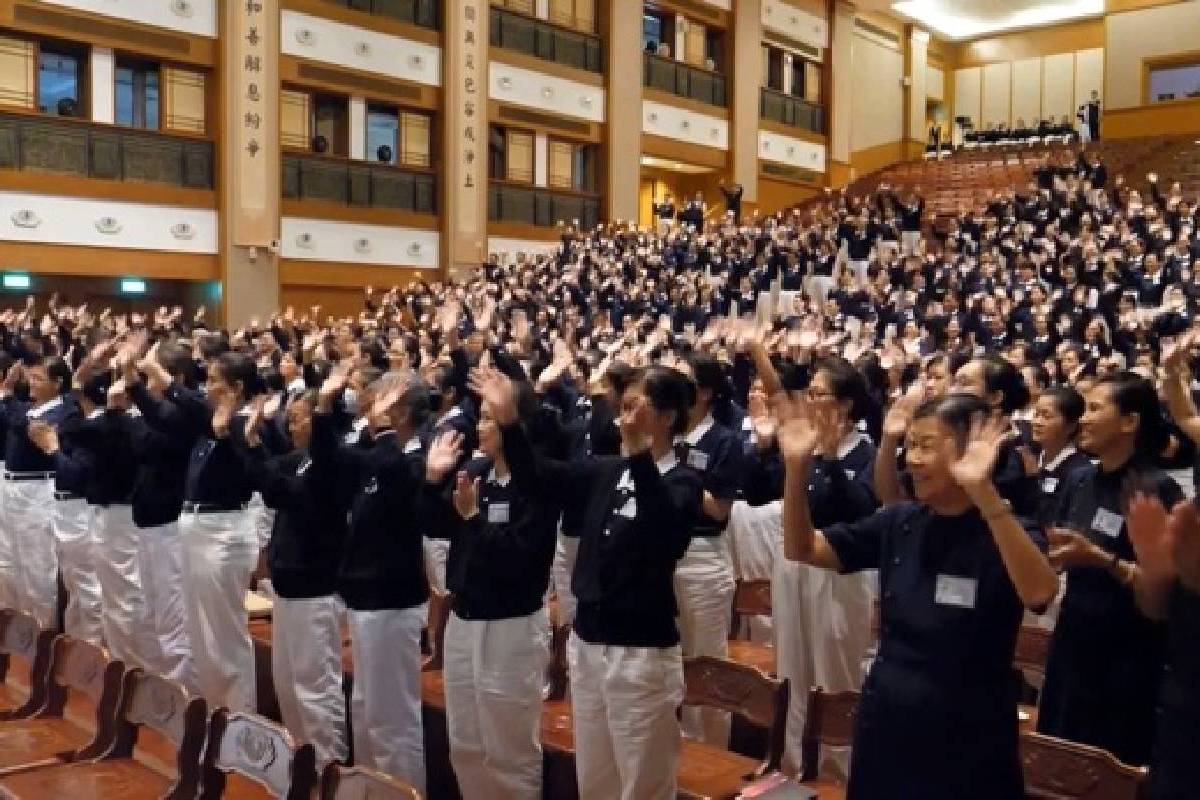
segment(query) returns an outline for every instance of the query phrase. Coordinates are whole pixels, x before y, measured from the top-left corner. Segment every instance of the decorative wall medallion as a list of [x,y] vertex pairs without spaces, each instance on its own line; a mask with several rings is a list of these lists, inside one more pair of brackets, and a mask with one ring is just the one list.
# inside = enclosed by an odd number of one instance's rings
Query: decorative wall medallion
[[17,227],[31,229],[39,227],[41,223],[41,219],[33,210],[27,209],[23,209],[13,213],[11,217],[13,224]]
[[423,67],[424,63],[424,59],[422,55],[418,54],[411,54],[408,60],[411,67],[418,69]]
[[653,112],[648,115],[647,119],[650,123],[654,123],[658,121],[658,113]]
[[357,56],[363,57],[367,57],[371,55],[372,50],[370,44],[366,42],[357,42],[354,49]]
[[552,87],[546,86],[542,88],[541,93],[542,97],[548,100],[554,97],[554,91]]
[[172,236],[177,239],[186,241],[194,239],[196,232],[194,226],[186,222],[181,222],[172,226],[170,229]]
[[359,238],[354,243],[354,248],[357,253],[369,253],[371,250],[371,241],[366,238]]
[[193,8],[190,0],[174,0],[171,4],[171,10],[175,15],[186,18],[193,17]]
[[316,42],[316,36],[312,30],[306,28],[304,29],[298,29],[295,33],[295,37],[298,43],[304,46],[313,46]]
[[593,97],[585,95],[580,97],[580,104],[586,108],[591,108],[593,104]]
[[710,137],[714,139],[719,138],[720,132],[719,128],[715,127],[710,129]]
[[296,243],[297,247],[312,250],[315,246],[315,240],[311,233],[302,233],[296,236]]
[[416,258],[420,256],[423,248],[420,242],[411,242],[407,248],[407,252],[410,257]]
[[499,85],[504,89],[511,89],[513,82],[510,76],[502,76],[499,80]]
[[689,130],[691,127],[691,122],[686,119],[680,121],[680,127],[684,130]]
[[95,225],[98,232],[107,235],[114,235],[118,234],[122,231],[123,227],[117,218],[110,216],[105,216],[96,220]]

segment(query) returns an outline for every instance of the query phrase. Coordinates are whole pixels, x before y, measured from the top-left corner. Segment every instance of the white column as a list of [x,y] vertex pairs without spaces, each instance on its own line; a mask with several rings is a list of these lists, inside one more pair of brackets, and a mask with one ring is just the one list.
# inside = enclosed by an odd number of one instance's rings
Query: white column
[[98,123],[111,124],[115,122],[115,57],[112,48],[92,46],[90,58],[90,101],[92,120]]
[[783,54],[782,69],[782,92],[790,95],[793,90],[793,72],[794,56],[790,53]]
[[673,57],[678,61],[685,61],[686,37],[688,22],[686,18],[681,15],[675,15],[675,40],[673,52]]
[[535,13],[538,18],[544,20],[549,18],[549,0],[536,0],[535,9]]
[[539,132],[535,133],[534,148],[534,181],[536,186],[545,187],[548,185],[548,136],[544,133]]
[[369,157],[375,159],[375,154],[366,154],[366,135],[367,107],[365,98],[354,96],[349,99],[349,158],[357,160],[363,160]]

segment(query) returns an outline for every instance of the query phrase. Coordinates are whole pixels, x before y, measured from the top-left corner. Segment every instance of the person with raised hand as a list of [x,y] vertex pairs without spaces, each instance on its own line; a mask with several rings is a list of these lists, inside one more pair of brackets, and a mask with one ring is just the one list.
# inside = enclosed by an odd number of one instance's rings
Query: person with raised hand
[[422,557],[421,532],[415,520],[425,468],[419,433],[430,414],[429,391],[412,372],[384,379],[367,414],[374,441],[368,450],[340,444],[333,413],[335,401],[346,388],[349,369],[342,364],[333,369],[318,393],[309,452],[316,468],[340,475],[352,486],[346,535],[337,573],[337,590],[346,604],[355,674],[351,700],[355,762],[401,778],[423,792],[426,778],[421,712],[421,633],[425,625],[429,586]]
[[536,800],[542,793],[541,707],[544,674],[550,658],[550,624],[545,602],[561,504],[543,494],[534,494],[514,480],[502,446],[500,420],[515,420],[529,436],[536,430],[537,399],[531,385],[521,381],[510,394],[484,398],[477,428],[481,454],[458,469],[464,438],[453,429],[435,437],[427,453],[420,525],[426,536],[444,537],[450,542],[446,579],[454,600],[445,635],[444,672],[451,761],[463,799],[507,798]]
[[1150,767],[1150,800],[1189,800],[1200,783],[1200,761],[1195,758],[1196,743],[1200,737],[1200,692],[1196,678],[1200,673],[1200,514],[1194,501],[1180,501],[1169,514],[1160,500],[1140,493],[1131,502],[1128,517],[1128,532],[1138,560],[1133,584],[1139,607],[1150,617],[1165,620],[1167,629],[1166,667],[1158,699],[1153,749]]
[[[806,490],[820,438],[819,418],[802,399],[777,398],[780,423],[777,435],[786,465],[784,504],[784,553],[786,558],[845,573],[879,569],[881,625],[879,649],[865,682],[856,722],[847,796],[850,800],[874,799],[952,800],[964,797],[1006,800],[1022,796],[1017,723],[1018,692],[1010,668],[1024,608],[1040,608],[1052,599],[1058,584],[1045,555],[1046,542],[1040,531],[1021,524],[990,478],[1007,429],[973,396],[953,395],[925,402],[915,411],[906,438],[908,465],[917,501],[892,504],[861,520],[815,529]],[[930,758],[930,753],[948,754],[946,758]]]
[[[686,427],[692,392],[685,376],[669,368],[651,367],[635,371],[621,394],[619,418],[623,455],[566,463],[536,456],[511,410],[499,416],[504,454],[518,487],[537,496],[584,504],[572,584],[579,605],[567,651],[571,682],[577,777],[580,796],[635,800],[675,797],[681,738],[677,710],[683,698],[682,660],[673,582],[676,565],[686,549],[704,494],[700,477],[677,458],[673,441]],[[494,409],[514,409],[511,382],[494,370],[476,370],[472,383],[477,393]]]

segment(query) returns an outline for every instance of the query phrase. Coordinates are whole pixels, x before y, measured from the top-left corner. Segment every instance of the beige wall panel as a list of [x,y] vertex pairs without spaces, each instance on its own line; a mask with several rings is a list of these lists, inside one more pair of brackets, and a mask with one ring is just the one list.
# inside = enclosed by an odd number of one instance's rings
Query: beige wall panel
[[1023,120],[1028,125],[1039,119],[1041,114],[1042,70],[1042,58],[1032,58],[1012,62],[1012,84],[1011,115],[1014,126],[1018,120]]
[[642,101],[642,15],[628,13],[628,6],[616,1],[604,4],[608,7],[606,50],[609,66],[606,118],[608,123],[605,161],[607,181],[607,216],[611,219],[631,220],[637,218],[640,163],[643,106]]
[[831,50],[829,61],[832,69],[830,127],[830,158],[834,161],[849,165],[852,148],[852,132],[854,80],[848,77],[854,75],[856,68],[853,47],[856,37],[854,33],[854,8],[851,4],[837,0],[833,10]]
[[32,42],[0,36],[0,106],[10,106],[25,109],[32,109],[36,101],[36,49]]
[[981,88],[981,120],[984,126],[990,126],[997,122],[1006,124],[1010,123],[1011,103],[1011,78],[1012,66],[1010,62],[985,65],[982,69]]
[[1143,105],[1143,61],[1147,58],[1195,51],[1200,45],[1200,0],[1110,15],[1106,20],[1107,69],[1104,76],[1105,86],[1102,97],[1106,108],[1127,108]]
[[1057,120],[1066,115],[1074,123],[1074,95],[1075,53],[1064,53],[1046,56],[1043,60],[1041,113],[1043,117],[1052,117]]
[[[1074,93],[1074,104],[1076,108],[1090,98],[1090,92],[1094,90],[1100,93],[1102,101],[1104,97],[1103,83],[1104,61],[1104,52],[1103,48],[1076,51],[1075,66]],[[1200,33],[1199,27],[1194,33]]]
[[201,72],[172,67],[164,67],[162,76],[164,113],[163,118],[163,127],[168,130],[180,131],[204,135],[207,129],[206,108],[206,76]]
[[939,101],[945,101],[945,73],[939,68],[927,65],[926,70],[926,94],[928,99]]
[[904,138],[904,94],[901,84],[905,56],[901,52],[882,46],[862,36],[855,36],[853,44],[853,84],[852,151],[855,152]]
[[965,116],[971,118],[977,128],[984,126],[980,117],[981,103],[981,68],[976,67],[954,70],[954,117]]

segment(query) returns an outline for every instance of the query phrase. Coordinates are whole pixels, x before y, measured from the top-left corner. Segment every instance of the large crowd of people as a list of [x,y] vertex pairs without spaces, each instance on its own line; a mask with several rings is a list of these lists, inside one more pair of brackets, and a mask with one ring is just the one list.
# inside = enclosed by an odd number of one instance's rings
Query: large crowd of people
[[[685,657],[726,655],[735,579],[771,578],[774,614],[754,634],[775,640],[779,674],[792,682],[784,770],[799,774],[807,687],[861,691],[852,752],[822,755],[847,776],[852,800],[1022,797],[1014,647],[1020,625],[1034,619],[1054,630],[1037,725],[1042,732],[1106,749],[1127,763],[1150,766],[1154,800],[1194,799],[1200,776],[1191,747],[1200,739],[1200,516],[1191,500],[1200,430],[1192,377],[1200,363],[1200,205],[1150,176],[1139,188],[1085,156],[1040,171],[1037,180],[927,227],[920,190],[830,195],[800,212],[565,230],[556,255],[489,261],[469,280],[366,290],[363,312],[345,320],[294,308],[229,331],[176,308],[122,316],[53,298],[0,314],[4,456],[0,534],[0,601],[55,626],[58,576],[66,587],[65,630],[126,662],[181,682],[216,706],[255,708],[254,656],[243,599],[263,550],[273,599],[273,679],[284,724],[325,763],[353,759],[424,787],[420,645],[431,588],[453,596],[443,654],[451,762],[464,799],[541,796],[540,708],[552,623],[573,625],[567,649],[578,783],[582,798],[674,798],[681,736],[726,745],[730,720],[716,711],[679,713]],[[351,744],[342,687],[342,619],[348,620],[354,665]]]

